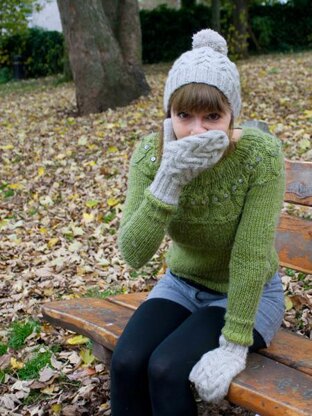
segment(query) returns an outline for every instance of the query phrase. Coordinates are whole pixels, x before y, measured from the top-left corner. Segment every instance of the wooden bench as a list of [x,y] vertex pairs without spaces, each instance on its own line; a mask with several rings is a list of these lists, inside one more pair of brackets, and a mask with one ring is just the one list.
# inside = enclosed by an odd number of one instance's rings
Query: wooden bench
[[[286,330],[281,329],[274,339],[270,347],[249,355],[247,368],[232,382],[228,396],[228,400],[247,409],[258,413],[262,416],[312,416],[312,342],[308,339]],[[146,293],[132,293],[103,299],[85,298],[60,301],[45,304],[42,309],[44,318],[55,326],[59,326],[87,336],[93,341],[95,355],[101,360],[108,364],[110,360],[111,354],[121,333],[133,312],[146,297]],[[276,245],[280,258],[280,265],[307,273],[312,273],[312,221],[290,216],[282,213],[279,224]],[[285,196],[286,202],[312,207],[312,163],[286,161],[287,175],[287,190]]]

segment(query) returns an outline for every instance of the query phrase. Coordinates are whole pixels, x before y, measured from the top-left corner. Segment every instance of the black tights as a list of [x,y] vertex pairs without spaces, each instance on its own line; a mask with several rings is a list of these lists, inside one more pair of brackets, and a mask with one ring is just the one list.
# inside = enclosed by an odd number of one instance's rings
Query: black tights
[[[172,301],[161,299],[152,299],[143,303],[133,315],[120,338],[113,355],[111,370],[111,396],[112,416],[197,416],[197,408],[188,379],[191,369],[203,354],[219,346],[218,342],[224,322],[225,309],[220,307],[206,307],[192,313],[184,307]],[[259,333],[254,330],[254,343],[250,349],[252,351],[265,347],[265,342]]]

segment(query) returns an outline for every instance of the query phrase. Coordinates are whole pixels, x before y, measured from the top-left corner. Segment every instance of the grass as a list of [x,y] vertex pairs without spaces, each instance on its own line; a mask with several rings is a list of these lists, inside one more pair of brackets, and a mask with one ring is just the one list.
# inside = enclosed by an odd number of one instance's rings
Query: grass
[[6,344],[0,343],[0,356],[4,355],[7,351],[8,347],[8,345]]
[[19,349],[24,345],[26,338],[32,334],[34,332],[39,332],[40,327],[40,323],[36,321],[32,321],[30,320],[26,322],[14,322],[9,329],[9,340],[8,345],[9,347],[14,349],[15,350]]
[[47,395],[40,392],[40,390],[31,390],[28,396],[23,400],[23,404],[27,406],[30,406],[36,404],[45,399],[48,397]]
[[50,361],[52,356],[52,351],[48,350],[44,352],[39,352],[34,355],[32,359],[31,359],[25,363],[24,367],[17,371],[17,374],[20,379],[23,380],[37,379],[41,370],[45,367],[45,366],[50,365]]
[[32,92],[35,90],[39,92],[48,88],[54,88],[64,82],[64,78],[62,74],[59,75],[51,76],[34,79],[15,81],[10,81],[6,83],[0,85],[0,96],[3,96],[14,93],[23,93]]
[[117,289],[113,290],[109,289],[102,291],[101,291],[97,288],[89,288],[84,296],[84,297],[88,297],[99,298],[104,299],[110,296],[112,296],[124,293],[122,289]]
[[3,383],[5,379],[5,372],[2,370],[0,370],[0,383]]

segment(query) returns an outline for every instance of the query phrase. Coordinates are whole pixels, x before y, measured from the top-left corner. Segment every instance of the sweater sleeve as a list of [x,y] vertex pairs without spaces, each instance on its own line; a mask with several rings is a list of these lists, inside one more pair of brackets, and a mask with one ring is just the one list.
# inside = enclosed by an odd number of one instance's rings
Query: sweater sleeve
[[157,170],[155,164],[156,150],[150,138],[145,138],[135,151],[131,159],[128,180],[128,186],[126,200],[123,209],[123,213],[118,235],[118,245],[121,253],[126,262],[133,268],[138,269],[148,262],[158,249],[164,237],[169,222],[173,214],[177,208],[171,205],[166,204],[154,197],[148,189]]
[[278,268],[278,257],[274,246],[276,229],[282,205],[285,188],[285,178],[284,157],[280,150],[274,156],[270,155],[256,168],[245,201],[244,208],[236,234],[235,240],[231,255],[230,266],[230,275],[228,295],[228,302],[225,325],[222,331],[226,339],[232,342],[244,345],[251,345],[253,341],[253,327],[258,306],[264,285],[271,277],[272,269]]

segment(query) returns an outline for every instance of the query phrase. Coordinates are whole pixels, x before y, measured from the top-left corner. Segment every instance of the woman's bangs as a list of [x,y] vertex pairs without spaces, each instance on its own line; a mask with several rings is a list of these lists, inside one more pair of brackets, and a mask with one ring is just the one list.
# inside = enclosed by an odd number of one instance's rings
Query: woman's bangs
[[176,113],[181,112],[213,112],[224,113],[230,109],[229,103],[224,95],[215,87],[205,84],[191,83],[183,86],[174,92],[171,99],[171,105]]

